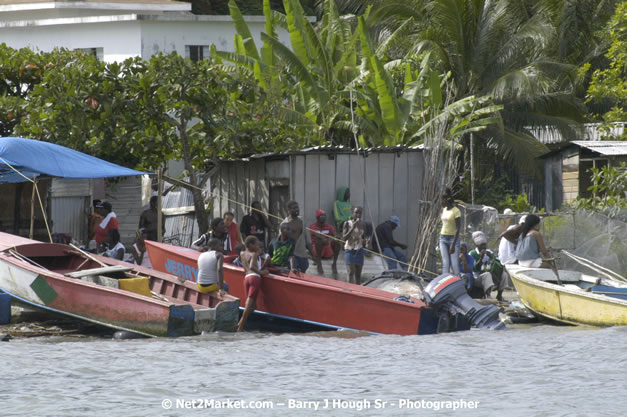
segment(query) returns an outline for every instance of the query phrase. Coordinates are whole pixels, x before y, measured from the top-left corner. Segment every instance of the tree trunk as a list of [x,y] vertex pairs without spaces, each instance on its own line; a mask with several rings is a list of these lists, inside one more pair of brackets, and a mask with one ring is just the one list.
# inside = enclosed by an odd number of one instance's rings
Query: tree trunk
[[203,184],[199,184],[197,174],[193,166],[191,153],[186,130],[187,122],[182,118],[179,127],[179,132],[182,148],[184,166],[189,175],[194,205],[196,218],[198,224],[199,234],[207,232],[209,228],[209,223],[202,191]]

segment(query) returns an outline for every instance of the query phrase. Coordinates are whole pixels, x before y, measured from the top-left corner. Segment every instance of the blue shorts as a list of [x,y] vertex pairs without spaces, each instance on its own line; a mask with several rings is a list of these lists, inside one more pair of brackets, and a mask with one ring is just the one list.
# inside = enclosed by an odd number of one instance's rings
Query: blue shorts
[[356,250],[346,250],[344,251],[345,259],[345,264],[348,265],[363,265],[364,263],[364,252],[365,252],[363,248]]
[[294,255],[294,263],[297,270],[303,273],[305,273],[309,266],[309,262],[307,258]]

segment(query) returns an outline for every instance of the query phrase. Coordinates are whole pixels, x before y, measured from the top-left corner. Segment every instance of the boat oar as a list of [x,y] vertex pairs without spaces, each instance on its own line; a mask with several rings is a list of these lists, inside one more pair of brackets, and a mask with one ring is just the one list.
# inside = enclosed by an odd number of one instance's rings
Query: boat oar
[[563,285],[560,279],[557,267],[555,260],[555,258],[544,259],[551,263],[551,268],[554,273],[555,274],[557,279],[557,283],[560,285]]
[[68,245],[70,246],[81,253],[82,255],[99,264],[103,267],[105,267],[109,266],[97,259],[93,257],[93,256],[71,243]]

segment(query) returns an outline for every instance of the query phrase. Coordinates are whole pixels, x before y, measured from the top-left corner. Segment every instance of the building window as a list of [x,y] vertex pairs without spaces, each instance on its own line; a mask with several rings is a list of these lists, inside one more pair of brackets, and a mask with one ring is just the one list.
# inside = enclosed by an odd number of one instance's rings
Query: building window
[[102,62],[103,58],[103,48],[101,47],[99,48],[78,48],[74,50],[81,51],[82,51],[87,54],[95,57]]
[[186,45],[185,48],[186,58],[188,58],[195,62],[205,59],[209,58],[209,46],[203,45]]

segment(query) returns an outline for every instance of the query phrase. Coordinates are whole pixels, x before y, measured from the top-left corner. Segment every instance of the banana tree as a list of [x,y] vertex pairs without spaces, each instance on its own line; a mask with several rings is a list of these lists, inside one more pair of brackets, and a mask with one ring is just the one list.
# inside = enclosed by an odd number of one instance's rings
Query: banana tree
[[[423,56],[419,69],[413,70],[409,62],[390,62],[385,66],[372,45],[364,17],[359,17],[359,24],[363,59],[362,68],[362,89],[366,92],[359,104],[358,111],[370,119],[375,119],[375,124],[379,128],[377,135],[365,139],[371,145],[413,145],[421,142],[424,135],[433,125],[445,123],[449,126],[448,133],[444,139],[455,139],[468,133],[480,131],[490,126],[497,126],[501,125],[498,113],[503,106],[494,105],[490,96],[470,96],[455,102],[450,102],[451,95],[444,91],[450,80],[447,75],[441,76],[433,67],[430,53]],[[404,69],[404,77],[401,87],[397,89],[390,70],[399,65]]]
[[[344,144],[351,140],[351,112],[347,103],[349,95],[345,88],[346,84],[359,75],[357,46],[359,39],[358,33],[352,29],[350,21],[339,16],[333,0],[325,1],[325,15],[317,31],[307,18],[298,0],[284,0],[285,15],[271,11],[268,0],[263,2],[266,20],[265,33],[261,33],[264,45],[259,53],[249,30],[234,1],[230,2],[231,12],[237,32],[235,36],[235,52],[216,52],[221,58],[234,63],[257,78],[264,87],[275,92],[281,91],[285,104],[280,110],[279,117],[315,129],[318,133],[318,144],[329,143]],[[291,49],[280,42],[274,29],[277,25],[286,29],[289,33]],[[367,126],[367,120],[356,120],[357,125]]]

